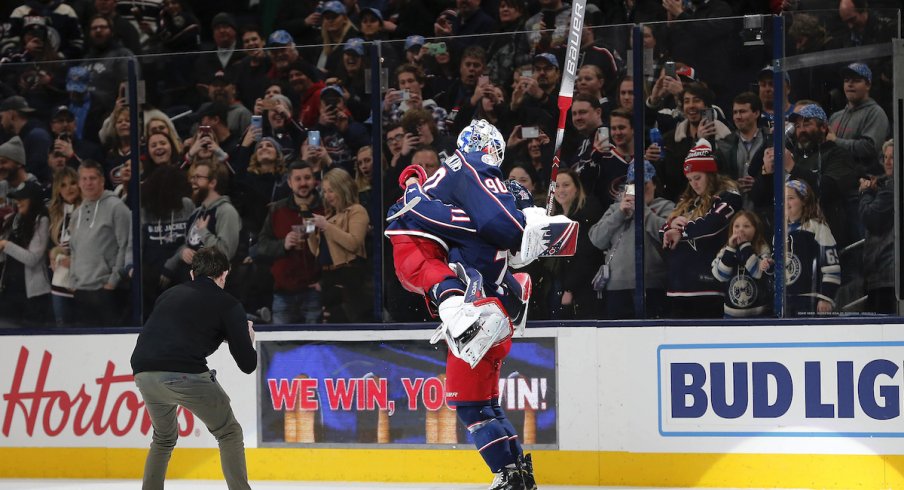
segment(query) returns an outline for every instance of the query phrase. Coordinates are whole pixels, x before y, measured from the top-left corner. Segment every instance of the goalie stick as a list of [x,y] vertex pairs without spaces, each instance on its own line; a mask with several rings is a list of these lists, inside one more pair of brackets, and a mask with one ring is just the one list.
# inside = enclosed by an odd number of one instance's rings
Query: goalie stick
[[546,209],[547,215],[551,215],[553,210],[554,197],[556,186],[556,179],[559,167],[561,147],[568,112],[570,108],[573,96],[573,91],[577,68],[585,13],[586,0],[575,0],[573,4],[572,13],[570,20],[565,61],[565,68],[558,98],[559,116],[554,149],[554,155],[552,164]]

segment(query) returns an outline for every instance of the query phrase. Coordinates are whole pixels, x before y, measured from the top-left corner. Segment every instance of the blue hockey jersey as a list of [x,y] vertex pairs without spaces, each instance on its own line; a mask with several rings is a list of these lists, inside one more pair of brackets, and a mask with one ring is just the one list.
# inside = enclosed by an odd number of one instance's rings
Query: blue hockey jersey
[[486,163],[483,157],[490,158],[486,154],[479,152],[465,154],[456,150],[423,185],[423,191],[430,197],[462,209],[475,227],[479,236],[489,244],[501,249],[515,250],[519,248],[525,224],[523,213],[517,208],[516,201],[505,184],[500,168]]
[[816,312],[816,301],[823,300],[834,304],[834,298],[841,282],[841,268],[834,237],[826,224],[815,220],[811,220],[805,223],[796,222],[788,224],[787,237],[787,257],[785,266],[786,290],[788,301],[788,314],[793,315],[803,312]]

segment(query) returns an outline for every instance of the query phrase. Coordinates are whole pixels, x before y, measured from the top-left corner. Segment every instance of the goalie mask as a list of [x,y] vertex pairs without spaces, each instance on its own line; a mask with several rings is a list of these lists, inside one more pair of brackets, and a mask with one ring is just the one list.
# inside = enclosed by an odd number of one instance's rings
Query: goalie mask
[[459,150],[464,153],[480,152],[489,155],[491,161],[483,160],[488,164],[497,167],[501,165],[504,156],[505,144],[505,140],[497,128],[485,120],[474,120],[460,132],[457,141],[457,145]]

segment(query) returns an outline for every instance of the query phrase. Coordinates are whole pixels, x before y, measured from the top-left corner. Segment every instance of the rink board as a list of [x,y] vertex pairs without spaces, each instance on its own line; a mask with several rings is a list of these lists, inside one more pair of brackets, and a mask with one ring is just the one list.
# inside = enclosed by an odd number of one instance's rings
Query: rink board
[[[901,422],[904,350],[904,324],[838,324],[682,327],[533,328],[522,348],[554,349],[552,359],[522,368],[502,382],[514,386],[513,416],[521,433],[529,424],[521,410],[531,407],[537,432],[533,452],[538,480],[550,484],[625,486],[699,486],[765,488],[904,488],[904,426]],[[103,335],[0,336],[0,478],[140,478],[150,434],[140,398],[131,380],[129,360],[136,334]],[[333,392],[315,392],[309,397],[351,412],[354,425],[359,432],[345,431],[346,439],[325,438],[327,421],[313,427],[314,439],[286,439],[275,445],[264,436],[274,428],[269,379],[288,379],[289,375],[242,374],[223,348],[209,358],[244,429],[250,476],[255,479],[290,480],[421,482],[487,482],[487,470],[466,441],[450,444],[408,435],[393,419],[401,409],[370,425],[381,408],[380,396],[351,399],[350,387],[381,386],[374,379],[387,379],[389,398],[410,404],[422,412],[443,410],[443,403],[415,390],[417,376],[380,374],[384,364],[412,366],[391,356],[370,361],[365,373],[348,369],[358,361],[351,350],[334,360],[345,374],[331,377]],[[423,357],[415,340],[426,340],[429,331],[259,332],[257,339],[262,354],[272,345],[324,345],[327,352],[370,342],[405,350],[406,358]],[[191,414],[180,414],[181,441],[170,465],[170,477],[194,479],[221,478],[215,441]],[[368,443],[379,427],[389,427],[388,444]],[[393,393],[393,384],[404,381],[409,391]],[[260,365],[272,365],[276,356],[267,355]],[[344,380],[345,391],[337,395],[338,378]],[[426,410],[417,403],[433,403]]]

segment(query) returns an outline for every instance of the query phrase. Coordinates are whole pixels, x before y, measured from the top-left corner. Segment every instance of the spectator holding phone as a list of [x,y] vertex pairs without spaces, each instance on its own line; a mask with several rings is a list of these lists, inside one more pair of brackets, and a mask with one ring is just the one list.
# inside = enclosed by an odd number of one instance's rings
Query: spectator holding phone
[[485,49],[489,46],[490,39],[485,36],[474,36],[478,34],[497,32],[497,25],[496,20],[482,10],[480,0],[456,0],[457,10],[446,10],[441,13],[434,24],[434,35],[439,38],[448,38],[446,42],[454,52],[459,52],[469,46],[478,45]]
[[545,190],[549,187],[550,167],[552,145],[549,136],[537,126],[527,126],[515,125],[507,140],[508,158],[506,158],[506,168],[509,162],[522,163],[532,168],[538,174],[537,185]]
[[570,12],[569,6],[561,0],[539,0],[540,11],[526,20],[526,29],[530,31],[529,38],[532,52],[540,52],[557,50],[565,46],[567,41]]
[[196,159],[214,159],[225,164],[230,173],[236,173],[229,161],[237,154],[239,147],[239,136],[231,132],[227,124],[228,107],[220,103],[213,103],[202,112],[198,131],[190,143],[186,142],[190,149],[186,152],[184,166],[192,164]]
[[514,79],[516,68],[530,63],[531,46],[526,32],[527,3],[523,0],[501,0],[498,5],[498,14],[500,22],[500,33],[511,33],[506,36],[493,36],[487,51],[488,55],[487,73],[493,83],[502,86],[510,86]]
[[666,294],[667,270],[659,243],[659,230],[674,209],[674,203],[660,197],[656,197],[655,168],[651,163],[644,161],[644,186],[642,192],[634,192],[634,162],[627,167],[625,191],[620,193],[617,201],[611,204],[600,219],[589,229],[589,239],[596,248],[607,251],[605,262],[608,266],[609,279],[604,286],[606,293],[606,319],[629,319],[635,317],[633,297],[635,286],[634,252],[635,248],[634,212],[638,196],[642,194],[644,215],[644,280],[647,318],[663,317],[666,311]]
[[648,156],[657,159],[653,162],[657,167],[657,174],[661,177],[663,185],[662,196],[676,203],[687,187],[687,179],[684,172],[685,157],[701,138],[707,140],[710,147],[713,148],[715,142],[726,137],[731,133],[728,127],[720,121],[715,120],[712,104],[714,97],[713,91],[701,84],[693,83],[685,85],[682,97],[682,106],[686,119],[678,124],[675,129],[665,133],[663,137],[666,154],[665,158],[660,160],[658,154],[648,152]]
[[448,112],[445,108],[441,107],[432,99],[424,99],[425,93],[426,76],[422,68],[416,64],[404,64],[397,68],[395,73],[397,82],[398,90],[391,89],[386,92],[383,103],[383,121],[385,125],[391,122],[399,122],[408,110],[417,109],[427,109],[431,112],[439,134],[448,134],[447,125]]
[[236,159],[239,163],[236,166],[237,171],[241,172],[251,155],[250,149],[263,137],[272,137],[282,148],[283,156],[287,161],[295,158],[297,150],[304,138],[304,129],[292,118],[293,106],[291,101],[287,96],[280,94],[275,94],[257,100],[254,109],[255,115],[260,117],[259,121],[255,120],[245,131]]
[[[478,90],[478,84],[486,66],[486,54],[482,47],[476,46],[469,46],[462,53],[459,65],[459,77],[451,82],[445,89],[443,93],[437,96],[437,103],[450,112],[448,118],[450,122],[449,130],[450,134],[458,134],[472,119],[468,116],[473,114],[477,104],[482,95]],[[489,83],[488,79],[484,79],[484,84]]]
[[313,171],[307,163],[295,161],[288,168],[288,184],[292,194],[267,207],[267,215],[258,237],[258,257],[272,262],[270,269],[273,279],[272,321],[276,324],[309,323],[321,323],[322,311],[320,276],[320,266],[307,244],[307,237],[315,231],[313,221],[314,213],[323,215],[323,205],[317,190]]
[[[340,87],[334,86],[328,86],[321,91],[320,98],[320,116],[318,122],[312,129],[319,131],[320,143],[329,155],[333,165],[343,168],[350,173],[354,173],[354,158],[358,148],[367,144],[369,140],[369,134],[365,126],[353,119],[345,104],[344,93]],[[314,147],[309,140],[308,145]]]

